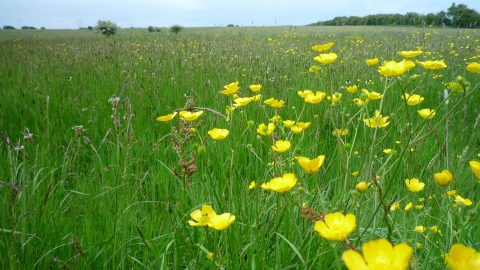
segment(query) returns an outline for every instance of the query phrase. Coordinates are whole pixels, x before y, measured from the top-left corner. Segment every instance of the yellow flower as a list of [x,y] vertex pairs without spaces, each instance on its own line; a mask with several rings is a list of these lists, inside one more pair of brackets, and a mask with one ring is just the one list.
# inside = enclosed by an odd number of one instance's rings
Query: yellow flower
[[390,211],[394,211],[400,208],[400,203],[398,202],[396,202],[392,204],[390,208]]
[[411,178],[413,179],[406,179],[405,182],[407,187],[411,192],[415,193],[421,191],[425,187],[425,183],[419,181],[419,179],[415,178]]
[[229,133],[230,132],[226,129],[221,129],[215,128],[209,131],[208,132],[212,139],[217,140],[221,140],[227,137]]
[[434,178],[436,182],[439,186],[446,186],[450,184],[453,178],[453,175],[447,170],[443,170],[442,172],[434,174]]
[[332,131],[332,134],[335,136],[346,136],[348,133],[349,132],[348,129],[334,129],[336,130]]
[[410,259],[413,251],[411,247],[404,243],[398,244],[393,247],[391,243],[384,239],[373,240],[362,245],[363,258],[359,251],[349,250],[343,252],[342,259],[345,263],[346,267],[350,270],[386,269],[393,270],[404,270],[408,269]]
[[316,104],[320,102],[325,98],[326,94],[325,92],[317,91],[315,94],[311,93],[306,95],[304,99],[305,102],[313,104]]
[[335,103],[339,101],[342,95],[341,93],[336,93],[338,92],[334,93],[332,96],[328,96],[327,99],[333,103]]
[[249,89],[253,92],[257,92],[261,90],[262,86],[261,84],[253,84],[249,86]]
[[277,140],[275,143],[275,145],[272,145],[271,148],[275,151],[279,153],[282,153],[286,151],[290,148],[291,144],[289,141]]
[[156,120],[162,122],[167,122],[172,120],[177,114],[177,112],[173,112],[173,113],[163,116],[158,116]]
[[255,188],[256,187],[256,183],[257,182],[253,181],[249,184],[248,189],[250,190]]
[[423,205],[416,205],[415,208],[416,210],[420,210],[423,209]]
[[457,191],[455,190],[450,190],[452,191],[448,191],[447,194],[448,197],[454,197],[452,196],[456,195]]
[[350,235],[354,230],[356,226],[356,219],[355,215],[351,214],[344,215],[340,212],[336,212],[325,215],[324,221],[322,220],[315,222],[314,229],[317,232],[324,238],[328,240],[342,241]]
[[375,116],[371,118],[365,119],[363,119],[363,120],[368,127],[373,128],[382,128],[387,126],[390,124],[387,121],[389,117],[382,117],[377,109],[375,112]]
[[219,92],[222,94],[230,96],[231,95],[235,94],[240,88],[238,85],[239,82],[234,82],[224,86],[225,89]]
[[454,244],[451,248],[449,253],[445,255],[445,260],[449,268],[453,270],[472,269],[480,269],[480,252],[477,252],[474,248],[467,247],[462,244]]
[[[360,171],[355,171],[350,175],[355,177],[358,176],[359,172]],[[358,155],[358,152],[356,151],[357,152],[356,155]]]
[[379,73],[385,76],[395,77],[399,76],[413,68],[415,65],[412,61],[406,60],[402,60],[402,61],[398,63],[394,61],[384,62],[382,67],[381,65],[378,70]]
[[281,193],[289,191],[296,185],[297,181],[297,179],[293,173],[286,173],[281,177],[277,177],[272,179],[268,182],[261,185],[261,188],[265,190],[271,190],[276,192]]
[[334,42],[332,42],[322,45],[316,45],[312,47],[312,49],[317,51],[322,52],[326,51],[331,48],[334,44]]
[[252,97],[253,99],[253,101],[259,101],[260,100],[262,95],[260,94],[258,94]]
[[329,53],[327,54],[320,54],[320,55],[315,57],[314,60],[321,63],[325,65],[329,64],[335,61],[337,58],[338,57],[337,54],[333,53]]
[[311,160],[309,158],[305,157],[295,157],[299,164],[304,170],[306,172],[310,174],[314,173],[319,171],[321,166],[323,165],[325,159],[325,155],[321,155],[316,158]]
[[283,120],[283,125],[288,128],[291,128],[295,123],[295,121],[289,120],[285,120],[284,122]]
[[309,90],[305,90],[301,91],[298,91],[297,93],[301,98],[305,98],[307,95],[312,94],[313,94],[313,91]]
[[235,104],[232,106],[237,106],[235,107],[241,106],[245,106],[247,105],[254,100],[254,97],[246,97],[242,98],[238,98],[234,99]]
[[258,126],[257,130],[257,134],[258,133],[264,136],[268,136],[269,135],[273,132],[275,128],[275,124],[273,123],[269,123],[267,127],[264,123],[262,123]]
[[416,50],[418,51],[400,51],[396,53],[406,58],[411,58],[419,55],[423,52],[420,50]]
[[211,217],[215,216],[216,214],[212,207],[209,205],[203,205],[201,210],[197,209],[190,213],[190,216],[193,220],[188,221],[189,225],[192,226],[207,226],[210,221]]
[[188,111],[180,111],[179,114],[181,120],[188,121],[194,121],[203,114],[203,111],[192,112]]
[[435,70],[440,69],[448,67],[447,66],[444,62],[444,60],[436,61],[430,61],[430,60],[423,62],[417,61],[415,62],[424,68],[428,70]]
[[480,74],[480,63],[476,62],[472,62],[474,63],[470,63],[466,68],[466,70],[473,73],[477,73]]
[[410,202],[406,205],[405,210],[406,211],[412,210],[411,209],[413,205],[413,204],[414,203]]
[[407,105],[412,106],[417,105],[422,102],[424,101],[424,97],[419,96],[421,95],[415,94],[411,95],[407,93],[404,93],[406,94],[401,96],[402,100],[405,100],[406,98],[407,104]]
[[356,93],[358,89],[356,85],[354,85],[346,87],[346,89],[349,93],[353,94]]
[[281,116],[277,115],[274,116],[270,119],[268,120],[272,123],[275,123],[279,121],[280,119],[281,121]]
[[300,133],[304,130],[300,127],[295,125],[296,126],[292,126],[291,128],[291,131],[296,134]]
[[273,98],[271,98],[266,100],[265,99],[264,104],[269,105],[272,107],[277,108],[283,107],[285,102],[282,100],[277,100]]
[[361,193],[365,193],[368,188],[368,184],[366,182],[362,181],[363,182],[359,182],[355,187],[355,190]]
[[477,178],[480,183],[480,162],[473,160],[469,162],[469,164],[474,174]]
[[312,122],[298,122],[297,125],[299,127],[302,129],[305,129],[309,127],[311,123]]
[[362,93],[366,95],[367,95],[369,100],[376,100],[381,98],[382,96],[381,94],[374,91],[369,92],[367,89],[362,89]]
[[208,224],[209,227],[214,229],[217,230],[223,230],[227,228],[234,222],[236,218],[235,216],[230,214],[231,213],[224,213],[220,215],[215,215],[210,217],[210,220]]
[[436,114],[436,111],[435,110],[431,110],[427,108],[425,109],[420,110],[416,111],[421,115],[421,117],[428,120],[433,118]]
[[460,205],[469,206],[473,205],[472,204],[472,201],[467,198],[467,199],[462,198],[460,195],[456,195],[455,198],[455,202]]
[[392,153],[392,149],[384,149],[383,152],[384,153],[388,155]]
[[369,100],[368,99],[364,100],[363,99],[355,98],[354,100],[353,98],[353,102],[359,107],[363,107],[366,103],[368,103]]
[[319,71],[320,69],[318,66],[314,65],[309,68],[309,72],[310,72],[314,73]]
[[378,58],[374,58],[372,59],[368,59],[366,60],[366,64],[369,66],[374,66],[378,63],[379,59]]
[[424,233],[425,231],[425,227],[423,226],[416,226],[414,229],[415,233],[416,232]]
[[214,257],[214,253],[212,252],[208,252],[206,256],[207,259],[212,259]]

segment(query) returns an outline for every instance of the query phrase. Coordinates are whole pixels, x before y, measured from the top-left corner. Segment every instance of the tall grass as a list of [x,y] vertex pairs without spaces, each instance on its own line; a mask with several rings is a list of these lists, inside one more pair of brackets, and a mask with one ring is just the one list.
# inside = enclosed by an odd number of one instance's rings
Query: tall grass
[[[446,267],[442,256],[457,242],[478,248],[480,231],[476,212],[480,196],[477,183],[468,165],[480,153],[478,75],[465,70],[466,64],[479,58],[480,36],[477,30],[364,27],[355,28],[297,27],[271,28],[217,28],[185,29],[178,35],[124,29],[110,39],[87,31],[55,35],[50,32],[0,35],[0,132],[1,136],[0,183],[0,263],[4,269],[85,268],[174,268],[286,269],[290,268],[325,269],[344,267],[340,256],[346,246],[325,240],[313,231],[312,214],[340,212],[356,214],[357,228],[348,240],[355,249],[371,239],[386,238],[395,243],[407,243],[414,248],[411,268],[440,269]],[[424,50],[418,61],[444,59],[449,68],[429,72],[418,66],[398,78],[383,77],[364,61],[377,56],[381,61],[402,60],[397,51],[416,50],[418,45]],[[236,216],[235,222],[224,231],[189,226],[190,213],[208,203],[219,213],[229,212]],[[240,86],[239,96],[251,96],[249,84],[262,84],[262,100],[234,110],[227,122],[225,109],[233,104],[232,98],[219,94],[225,85],[237,81]],[[260,136],[256,130],[259,124],[269,122],[277,114],[284,120],[312,122],[302,134],[293,134],[278,121],[273,136]],[[186,106],[208,108],[196,122],[174,121],[164,124],[154,119]],[[259,185],[288,172],[296,174],[299,184],[289,192],[281,194],[261,189]],[[319,72],[308,72],[317,53],[311,46],[335,41],[331,50],[340,56],[332,65],[320,66]],[[307,104],[297,94],[298,90],[307,90],[343,93],[340,102],[333,104],[326,99],[317,105]],[[318,174],[306,174],[293,157],[299,156],[314,157],[325,154],[326,160]],[[452,93],[447,106],[444,95],[446,84],[456,80],[459,75],[472,85],[465,93]],[[372,129],[365,126],[363,119],[370,117],[381,107],[382,115],[390,117],[387,129]],[[383,94],[382,100],[371,101],[362,109],[352,102],[363,88]],[[436,186],[433,174],[448,169],[455,177],[448,188]],[[401,97],[403,92],[420,94],[426,101],[414,107],[407,107]],[[474,202],[472,206],[455,208],[453,199],[445,195],[448,189]],[[405,186],[405,179],[418,178],[427,185],[420,193],[411,193]],[[278,139],[291,140],[292,148],[283,154],[272,153],[271,146]],[[230,133],[225,140],[214,141],[206,133],[214,127],[229,129]],[[422,108],[436,109],[437,115],[431,120],[424,120],[415,111]],[[286,101],[286,106],[276,109],[262,102],[272,97]],[[371,185],[365,195],[355,194],[355,184],[364,180]],[[345,137],[332,136],[334,128],[349,129]],[[424,207],[419,210],[403,211],[408,202]],[[344,88],[358,83],[358,93],[350,94]],[[423,234],[413,230],[419,225],[428,228]],[[394,149],[397,155],[384,154],[383,149]],[[389,208],[397,201],[401,207],[393,212]],[[256,181],[258,187],[248,190],[251,181]],[[442,234],[428,230],[436,225]],[[32,141],[24,133],[33,133]]]

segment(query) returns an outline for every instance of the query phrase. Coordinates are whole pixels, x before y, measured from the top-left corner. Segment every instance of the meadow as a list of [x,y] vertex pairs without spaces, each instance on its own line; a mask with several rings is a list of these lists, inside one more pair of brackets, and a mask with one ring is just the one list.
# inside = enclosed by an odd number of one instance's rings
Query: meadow
[[186,28],[178,34],[170,34],[167,28],[153,34],[144,29],[123,29],[110,38],[87,30],[0,30],[0,269],[346,269],[374,269],[447,269],[473,269],[480,264],[480,224],[478,220],[480,200],[480,64],[480,32],[475,29],[456,29],[381,27],[316,27]]

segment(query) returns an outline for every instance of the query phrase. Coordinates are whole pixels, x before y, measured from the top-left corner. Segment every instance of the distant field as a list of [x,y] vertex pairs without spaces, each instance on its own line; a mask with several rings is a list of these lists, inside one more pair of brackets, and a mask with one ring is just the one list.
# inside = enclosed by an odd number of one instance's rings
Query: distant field
[[[284,27],[187,28],[174,35],[166,28],[151,34],[145,29],[122,29],[109,39],[91,30],[0,30],[0,264],[2,269],[84,269],[218,269],[345,269],[344,251],[351,249],[360,251],[363,244],[372,240],[387,239],[396,245],[406,242],[413,250],[408,264],[411,269],[445,269],[444,257],[456,242],[477,249],[480,245],[479,184],[468,162],[480,159],[480,74],[465,70],[468,64],[480,61],[480,34],[477,30],[403,27]],[[344,236],[344,227],[334,232],[341,240],[330,240],[314,230],[325,216],[336,212],[355,215],[355,228]],[[377,71],[388,66],[383,61],[403,61],[398,51],[420,51],[419,55],[409,59],[416,66],[397,75],[384,76]],[[439,186],[434,175],[447,169],[454,177],[449,185]],[[444,60],[446,67],[432,70],[421,67],[426,60]],[[197,120],[180,120],[180,111],[204,112]],[[210,205],[218,215],[195,216],[205,203]],[[229,130],[225,139],[214,138],[208,132],[215,128]],[[315,56],[331,52],[339,57],[327,64]],[[236,215],[233,223],[218,219],[221,212]],[[324,52],[314,51],[312,46],[330,43],[335,44]],[[414,177],[424,184],[419,191],[407,184]],[[419,102],[401,100],[404,94],[419,94]],[[284,152],[277,152],[282,146],[273,146],[279,141],[288,141],[291,146]],[[385,126],[375,120],[376,110],[384,117]],[[435,109],[435,114],[419,115],[422,109]],[[378,58],[378,64],[367,65],[365,60]],[[263,86],[257,93],[253,84]],[[348,221],[337,221],[348,228]]]

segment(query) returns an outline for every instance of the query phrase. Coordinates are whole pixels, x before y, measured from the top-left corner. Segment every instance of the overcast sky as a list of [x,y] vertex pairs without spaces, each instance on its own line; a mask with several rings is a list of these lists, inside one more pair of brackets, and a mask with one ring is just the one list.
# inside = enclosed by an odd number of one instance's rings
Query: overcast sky
[[[154,26],[163,27],[169,27],[175,23],[187,27],[216,26],[225,26],[229,24],[245,26],[305,25],[313,22],[329,20],[337,16],[363,16],[382,13],[398,13],[403,15],[409,12],[416,12],[421,14],[436,13],[442,10],[446,11],[452,5],[453,0],[301,0],[222,0],[77,0],[0,0],[0,26],[9,25],[18,28],[22,26],[45,27],[49,29],[76,29],[80,27],[94,26],[98,20],[110,20],[116,22],[121,28]],[[470,8],[480,12],[480,0],[462,0],[459,4],[465,4]]]

